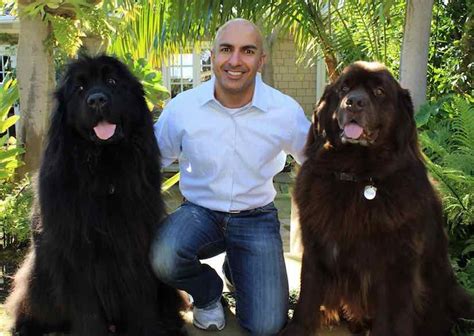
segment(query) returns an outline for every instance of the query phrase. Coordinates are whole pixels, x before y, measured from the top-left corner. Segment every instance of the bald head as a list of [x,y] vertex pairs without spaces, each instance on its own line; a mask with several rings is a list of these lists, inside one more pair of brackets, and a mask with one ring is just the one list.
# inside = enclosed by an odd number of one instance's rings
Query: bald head
[[217,47],[221,41],[224,32],[230,29],[234,29],[237,31],[247,32],[255,36],[255,40],[257,44],[257,48],[263,53],[264,52],[263,39],[262,34],[260,30],[257,25],[250,21],[245,19],[240,18],[236,18],[228,21],[219,28],[216,34],[213,45],[213,51],[215,52]]
[[211,58],[212,66],[215,77],[215,98],[223,105],[230,108],[241,107],[250,102],[253,96],[257,73],[264,63],[266,57],[263,50],[262,35],[257,26],[248,20],[240,19],[234,19],[226,23],[218,30],[211,53]]

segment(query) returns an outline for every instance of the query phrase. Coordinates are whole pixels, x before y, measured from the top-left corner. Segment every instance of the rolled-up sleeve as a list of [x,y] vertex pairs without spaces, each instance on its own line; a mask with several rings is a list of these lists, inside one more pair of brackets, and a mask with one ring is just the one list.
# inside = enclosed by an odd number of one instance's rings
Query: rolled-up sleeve
[[284,150],[287,154],[291,154],[300,165],[306,160],[304,153],[304,148],[306,143],[308,131],[309,131],[311,123],[310,122],[304,113],[303,109],[298,104],[298,106],[294,113],[293,125],[291,135],[286,144]]
[[165,108],[157,121],[154,126],[154,133],[158,143],[160,149],[162,166],[164,167],[168,166],[176,160],[180,156],[181,146],[180,133],[177,128],[176,118],[175,111],[170,108]]

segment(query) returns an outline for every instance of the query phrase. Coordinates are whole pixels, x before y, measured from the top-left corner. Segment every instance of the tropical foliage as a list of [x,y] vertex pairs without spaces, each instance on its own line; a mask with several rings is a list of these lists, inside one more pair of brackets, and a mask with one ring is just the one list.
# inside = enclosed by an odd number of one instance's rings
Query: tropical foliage
[[465,287],[474,293],[474,151],[474,115],[472,91],[474,58],[474,47],[472,43],[474,35],[474,24],[472,18],[474,11],[474,3],[464,0],[435,1],[433,15],[428,64],[428,80],[427,93],[429,102],[421,108],[416,117],[420,132],[420,141],[426,155],[427,165],[443,200],[444,209],[449,237],[452,261],[458,278]]
[[153,68],[149,62],[144,58],[134,59],[131,54],[125,54],[125,57],[119,56],[143,85],[149,108],[153,111],[157,109],[161,111],[163,107],[164,100],[169,97],[169,93],[166,87],[162,86],[162,74]]
[[474,114],[473,97],[469,96],[464,97],[451,95],[423,106],[417,117],[417,123],[420,130],[420,141],[426,155],[426,163],[442,196],[448,231],[450,239],[451,255],[459,278],[464,285],[474,293],[474,263],[473,259],[474,253]]
[[8,129],[16,123],[19,117],[15,115],[9,117],[9,112],[18,99],[17,81],[7,77],[0,85],[0,188],[0,247],[5,248],[24,241],[27,237],[29,230],[27,220],[31,205],[30,201],[31,197],[25,195],[23,191],[29,183],[27,182],[16,183],[13,179],[15,169],[22,164],[19,157],[24,151],[24,149],[16,145],[16,139],[8,135]]
[[14,170],[22,163],[19,158],[19,155],[25,151],[16,145],[16,139],[8,134],[8,129],[14,125],[20,117],[16,115],[9,116],[9,112],[18,99],[17,81],[7,77],[0,85],[0,183],[12,178]]
[[[63,52],[67,56],[71,56],[76,55],[82,43],[81,38],[88,35],[99,36],[103,38],[107,36],[112,28],[108,22],[108,19],[100,7],[95,4],[101,1],[81,0],[41,0],[31,2],[22,8],[20,14],[24,16],[39,17],[50,23],[52,29],[52,33],[46,42],[51,48],[61,46],[56,51]],[[81,17],[80,23],[76,20]]]
[[404,8],[404,1],[398,0],[385,1],[381,0],[355,0],[351,1],[319,0],[314,1],[296,0],[255,1],[251,0],[205,0],[201,1],[184,0],[173,3],[169,8],[170,17],[183,19],[170,21],[167,28],[170,36],[178,37],[178,41],[191,42],[197,39],[211,39],[218,27],[229,19],[237,17],[247,18],[261,25],[266,32],[293,33],[301,59],[309,63],[316,61],[314,55],[320,55],[324,57],[330,77],[334,78],[342,67],[356,59],[374,59],[389,63],[398,57],[403,28]]
[[30,213],[33,200],[32,186],[28,177],[25,177],[22,181],[18,182],[4,183],[0,185],[0,249],[14,249],[25,245],[28,240],[30,232]]
[[474,11],[474,2],[462,0],[439,1],[435,1],[433,15],[428,66],[428,90],[427,94],[432,100],[436,100],[448,94],[472,94],[472,90],[474,63],[474,25],[473,17]]

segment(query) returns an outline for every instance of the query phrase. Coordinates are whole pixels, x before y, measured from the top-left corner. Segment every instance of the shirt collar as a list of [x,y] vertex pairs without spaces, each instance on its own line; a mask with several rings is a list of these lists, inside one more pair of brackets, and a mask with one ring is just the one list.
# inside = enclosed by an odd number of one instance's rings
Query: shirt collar
[[[268,96],[264,93],[265,89],[264,83],[261,77],[261,73],[257,73],[255,81],[255,88],[252,100],[252,106],[264,112],[268,111]],[[215,80],[215,76],[212,76],[210,80],[206,82],[201,85],[201,93],[199,101],[201,106],[205,105],[211,101],[215,101],[216,103],[220,104],[215,98],[214,94]]]

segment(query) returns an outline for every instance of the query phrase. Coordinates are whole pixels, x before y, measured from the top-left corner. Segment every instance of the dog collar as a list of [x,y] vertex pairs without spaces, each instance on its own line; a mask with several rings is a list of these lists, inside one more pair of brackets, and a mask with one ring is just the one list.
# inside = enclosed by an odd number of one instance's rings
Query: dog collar
[[363,196],[368,200],[372,200],[376,197],[377,191],[377,189],[374,184],[373,179],[372,177],[366,178],[367,177],[362,177],[355,174],[343,172],[335,172],[333,173],[335,177],[335,178],[341,181],[356,182],[367,182],[367,186],[366,184],[363,191]]

